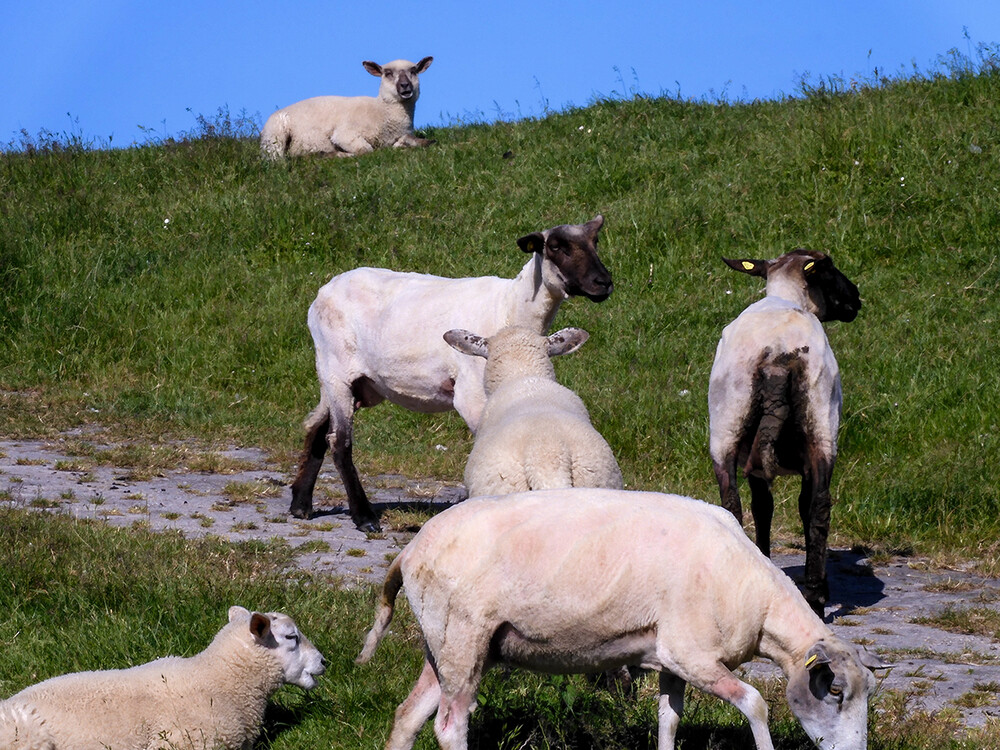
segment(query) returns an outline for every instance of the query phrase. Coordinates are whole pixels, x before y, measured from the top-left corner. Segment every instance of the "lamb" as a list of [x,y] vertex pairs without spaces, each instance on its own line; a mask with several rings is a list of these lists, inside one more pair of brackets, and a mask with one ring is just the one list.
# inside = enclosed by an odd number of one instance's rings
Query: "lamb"
[[723,506],[742,522],[742,509],[737,486],[737,467],[741,467],[752,491],[751,510],[755,523],[757,547],[766,555],[770,555],[770,529],[773,513],[772,481],[778,474],[799,474],[802,478],[798,505],[806,540],[805,598],[821,617],[830,594],[825,571],[831,505],[830,482],[836,456],[842,394],[838,366],[821,323],[832,320],[853,321],[862,306],[857,288],[824,253],[798,249],[772,260],[722,259],[733,269],[766,279],[766,297],[751,305],[722,331],[709,381],[710,452]]
[[306,421],[306,444],[292,488],[291,515],[307,519],[312,511],[313,490],[328,444],[347,493],[352,521],[363,531],[379,531],[378,519],[362,487],[352,456],[354,411],[388,400],[416,412],[437,412],[455,409],[475,434],[485,402],[483,360],[456,353],[441,337],[444,331],[461,327],[488,336],[509,325],[520,325],[540,333],[547,332],[562,301],[571,296],[583,296],[600,303],[612,293],[612,278],[597,254],[598,234],[605,219],[600,215],[582,225],[563,225],[522,236],[516,243],[530,258],[515,278],[479,277],[456,279],[362,267],[334,277],[320,291],[308,311],[308,325],[315,344],[320,402]]
[[311,690],[325,670],[325,659],[285,613],[252,613],[237,605],[229,609],[229,621],[204,651],[190,658],[168,657],[128,669],[67,674],[33,685],[0,703],[0,746],[6,750],[152,750],[160,748],[199,750],[250,750],[259,732],[268,697],[286,682]]
[[382,65],[364,60],[363,67],[381,80],[378,96],[324,96],[309,98],[275,111],[267,120],[261,134],[260,143],[262,156],[270,160],[315,153],[338,156],[351,156],[370,152],[381,147],[417,147],[431,145],[434,141],[418,137],[414,134],[413,123],[415,104],[419,96],[419,77],[431,64],[433,57],[425,57],[415,64],[406,60],[398,60]]
[[465,468],[464,481],[470,496],[507,494],[520,491],[569,487],[605,487],[621,489],[623,485],[621,472],[608,444],[592,425],[585,405],[576,393],[556,382],[551,357],[576,351],[590,336],[585,330],[574,328],[563,329],[547,337],[529,329],[513,326],[502,329],[488,339],[460,329],[448,331],[443,337],[457,351],[486,359],[485,374],[486,405],[481,417],[474,444]]
[[758,654],[776,662],[788,680],[786,695],[792,711],[812,740],[823,750],[859,750],[867,746],[867,702],[876,685],[870,670],[888,666],[837,637],[810,608],[790,580],[753,546],[731,514],[720,507],[677,495],[590,488],[569,488],[474,499],[451,507],[428,521],[389,567],[372,627],[357,661],[368,662],[391,622],[398,591],[402,586],[425,639],[426,659],[416,686],[397,709],[388,750],[410,749],[421,726],[437,711],[434,730],[441,748],[467,748],[468,720],[483,672],[499,663],[551,673],[589,672],[636,664],[659,672],[659,748],[673,748],[687,683],[732,703],[748,718],[758,750],[773,749],[767,725],[767,707],[759,692],[730,671]]

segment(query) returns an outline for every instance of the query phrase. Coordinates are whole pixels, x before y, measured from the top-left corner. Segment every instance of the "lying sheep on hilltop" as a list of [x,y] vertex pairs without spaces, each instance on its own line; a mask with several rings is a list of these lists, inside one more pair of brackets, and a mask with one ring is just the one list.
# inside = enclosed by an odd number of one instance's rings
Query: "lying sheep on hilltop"
[[4,750],[150,750],[163,747],[172,750],[250,750],[257,737],[269,696],[286,682],[311,689],[325,669],[325,659],[288,616],[280,613],[256,613],[236,606],[229,609],[229,621],[204,651],[190,658],[168,657],[128,669],[75,673],[52,678],[30,687],[0,703],[0,747]]
[[362,65],[371,74],[381,78],[378,97],[324,96],[309,98],[278,110],[269,116],[261,133],[260,144],[262,156],[274,160],[284,157],[318,153],[339,156],[349,156],[366,153],[382,147],[413,147],[430,145],[433,141],[417,137],[413,131],[414,108],[419,95],[419,75],[429,67],[434,58],[427,56],[415,64],[406,60],[398,60],[382,65],[365,60]]
[[546,336],[522,327],[508,327],[487,338],[459,329],[448,331],[443,337],[455,350],[474,356],[486,358],[485,379],[486,404],[466,466],[464,480],[470,496],[506,494],[519,491],[573,487],[622,487],[622,475],[610,447],[592,425],[585,405],[576,393],[556,382],[551,357],[576,351],[589,337],[582,329],[568,328]]
[[732,671],[758,654],[775,661],[787,678],[786,696],[791,709],[811,739],[823,750],[862,750],[866,747],[868,699],[876,688],[871,669],[887,666],[834,634],[811,610],[790,580],[754,547],[730,513],[713,505],[678,496],[602,489],[572,488],[475,499],[451,507],[428,521],[390,566],[372,627],[357,662],[368,662],[388,628],[402,586],[425,639],[426,660],[415,686],[397,710],[387,750],[409,750],[422,725],[436,712],[434,730],[441,748],[467,748],[468,722],[483,672],[500,663],[551,673],[590,672],[636,664],[659,672],[659,749],[673,749],[687,683],[731,703],[747,717],[758,750],[773,750],[767,724],[768,706],[758,691]]
[[772,260],[724,260],[732,269],[766,278],[766,296],[745,309],[722,333],[709,381],[710,451],[723,505],[742,521],[742,508],[737,486],[737,468],[741,468],[749,484],[757,545],[764,554],[770,555],[770,529],[773,512],[772,481],[778,474],[800,474],[802,481],[798,504],[806,540],[805,597],[820,616],[830,596],[825,571],[831,504],[829,488],[836,455],[842,396],[839,368],[821,323],[832,320],[853,321],[862,306],[857,288],[823,253],[799,249]]
[[387,400],[419,413],[457,410],[472,431],[476,433],[485,401],[483,360],[458,354],[443,341],[442,332],[455,328],[474,330],[487,337],[505,326],[519,325],[541,333],[547,332],[563,300],[580,295],[600,303],[613,292],[612,278],[597,253],[598,235],[605,219],[599,215],[582,225],[562,225],[520,237],[516,243],[530,258],[515,278],[475,277],[458,279],[373,268],[357,268],[334,277],[320,289],[308,312],[308,324],[315,346],[321,400],[306,422],[305,446],[292,488],[291,515],[307,519],[312,512],[314,485],[328,447],[345,486],[352,519],[362,531],[377,531],[380,527],[353,463],[353,423],[355,411]]

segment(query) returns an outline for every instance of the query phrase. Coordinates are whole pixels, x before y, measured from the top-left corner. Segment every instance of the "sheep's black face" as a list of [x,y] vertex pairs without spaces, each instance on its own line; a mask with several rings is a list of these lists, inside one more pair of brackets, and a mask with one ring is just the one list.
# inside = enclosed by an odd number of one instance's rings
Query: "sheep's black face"
[[861,307],[861,302],[858,287],[834,266],[832,260],[827,256],[823,256],[819,259],[806,263],[803,269],[810,296],[816,304],[819,311],[818,318],[824,322],[833,320],[850,322],[855,319]]
[[579,225],[561,225],[544,232],[537,232],[518,239],[518,245],[526,252],[541,252],[558,271],[564,292],[569,296],[583,296],[595,302],[601,302],[608,298],[613,290],[612,276],[599,257],[597,248],[598,234],[604,219],[599,215],[589,222]]

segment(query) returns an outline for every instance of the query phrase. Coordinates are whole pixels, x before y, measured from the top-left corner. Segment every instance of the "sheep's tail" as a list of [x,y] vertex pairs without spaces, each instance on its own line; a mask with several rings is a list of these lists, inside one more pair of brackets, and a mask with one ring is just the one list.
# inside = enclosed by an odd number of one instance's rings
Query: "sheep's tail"
[[363,664],[369,661],[388,628],[393,616],[395,600],[402,585],[403,581],[401,568],[403,555],[401,552],[392,562],[387,573],[383,586],[380,601],[376,610],[375,621],[365,640],[363,648],[355,662],[359,664]]
[[770,482],[779,474],[779,461],[776,447],[782,429],[792,415],[793,407],[793,394],[797,389],[803,366],[801,355],[808,352],[808,347],[801,347],[790,352],[783,353],[762,362],[758,370],[758,390],[761,414],[754,443],[745,473],[754,465],[760,468],[766,480]]
[[261,132],[260,144],[261,154],[264,158],[274,161],[283,158],[286,154],[291,142],[291,133],[286,115],[276,114],[268,118]]

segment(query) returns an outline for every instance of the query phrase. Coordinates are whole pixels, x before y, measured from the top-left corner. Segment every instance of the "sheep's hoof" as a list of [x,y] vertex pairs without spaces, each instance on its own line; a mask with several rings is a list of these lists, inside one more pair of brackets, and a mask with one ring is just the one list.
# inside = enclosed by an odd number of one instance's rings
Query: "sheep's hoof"
[[311,513],[311,509],[307,508],[298,507],[292,506],[289,511],[291,516],[295,518],[306,520],[310,519]]
[[366,533],[381,533],[382,529],[377,519],[372,519],[368,520],[356,521],[356,525],[359,530]]

